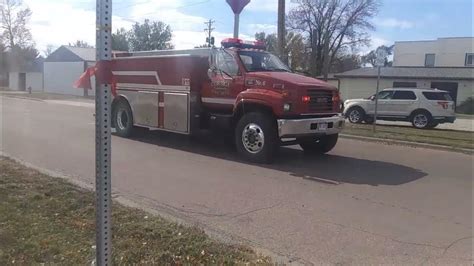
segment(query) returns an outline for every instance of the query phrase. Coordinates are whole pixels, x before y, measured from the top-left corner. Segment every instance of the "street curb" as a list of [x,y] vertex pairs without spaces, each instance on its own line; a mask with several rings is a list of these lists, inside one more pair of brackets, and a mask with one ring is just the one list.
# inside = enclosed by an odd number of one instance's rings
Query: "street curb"
[[457,152],[466,154],[470,155],[474,154],[474,149],[468,149],[460,148],[449,146],[433,144],[425,143],[421,143],[408,141],[389,139],[370,137],[360,136],[348,134],[339,134],[342,138],[358,140],[370,142],[374,142],[386,144],[388,145],[393,144],[398,145],[409,146],[419,148],[423,148],[440,150],[453,152]]

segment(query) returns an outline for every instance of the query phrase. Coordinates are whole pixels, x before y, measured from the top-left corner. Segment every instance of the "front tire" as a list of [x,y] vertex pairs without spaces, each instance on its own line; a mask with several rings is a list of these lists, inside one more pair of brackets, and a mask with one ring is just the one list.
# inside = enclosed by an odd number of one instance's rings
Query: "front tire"
[[349,122],[359,124],[357,123],[362,123],[363,120],[364,122],[365,114],[365,113],[363,109],[359,107],[351,107],[347,112],[346,118],[347,117],[349,121]]
[[270,163],[274,160],[274,156],[277,151],[279,143],[276,122],[274,118],[270,115],[258,112],[249,112],[251,113],[244,114],[237,124],[235,131],[235,142],[238,153],[251,162],[262,163]]
[[433,121],[432,122],[432,117],[430,113],[426,111],[416,111],[411,117],[412,124],[415,128],[422,129],[426,129],[430,127],[430,125]]
[[300,143],[301,148],[303,149],[305,153],[310,154],[324,154],[330,151],[336,146],[338,139],[338,134],[333,134],[331,135],[327,135],[320,137],[315,140],[314,139],[310,141],[304,141]]
[[133,116],[132,111],[128,103],[124,101],[119,101],[116,105],[114,109],[113,118],[114,125],[116,130],[115,134],[121,137],[128,137],[132,136],[135,130],[135,128],[133,125]]

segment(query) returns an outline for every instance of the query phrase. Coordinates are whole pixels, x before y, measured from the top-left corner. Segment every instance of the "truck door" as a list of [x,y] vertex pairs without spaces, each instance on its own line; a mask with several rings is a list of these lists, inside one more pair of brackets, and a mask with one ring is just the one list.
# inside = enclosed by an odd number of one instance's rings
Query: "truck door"
[[219,49],[214,52],[211,57],[211,63],[209,71],[209,77],[211,81],[211,90],[209,94],[202,98],[203,102],[213,104],[219,105],[223,107],[229,108],[233,107],[237,96],[243,88],[244,80],[235,57],[230,53],[223,49]]

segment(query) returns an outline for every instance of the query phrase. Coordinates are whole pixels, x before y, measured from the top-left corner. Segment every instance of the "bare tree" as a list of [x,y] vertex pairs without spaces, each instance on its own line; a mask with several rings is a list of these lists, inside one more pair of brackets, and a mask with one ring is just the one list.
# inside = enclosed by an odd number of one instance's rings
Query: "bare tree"
[[301,32],[307,37],[310,48],[310,71],[313,76],[323,75],[326,79],[331,66],[340,50],[368,44],[370,40],[367,31],[375,29],[369,19],[374,17],[378,10],[380,0],[295,0],[296,6],[290,12],[288,18],[288,26],[292,29]]
[[46,47],[46,48],[43,52],[44,56],[47,57],[52,54],[54,50],[55,50],[53,45],[52,44],[48,44]]
[[73,43],[69,43],[69,46],[75,47],[86,48],[93,48],[95,47],[91,45],[85,41],[81,40],[77,40],[77,41]]
[[22,48],[29,47],[33,46],[32,36],[27,24],[32,14],[31,10],[27,7],[24,7],[21,0],[2,0],[0,7],[1,22],[0,28],[2,31],[2,41],[6,47],[11,49],[17,46]]
[[391,66],[392,62],[388,60],[388,56],[392,55],[393,53],[393,51],[394,45],[388,46],[383,45],[376,48],[376,49],[371,51],[362,57],[361,59],[363,64],[369,64],[373,67],[377,66],[376,65],[377,54],[377,50],[380,49],[386,52],[387,56],[385,59],[384,65],[385,67],[390,66]]

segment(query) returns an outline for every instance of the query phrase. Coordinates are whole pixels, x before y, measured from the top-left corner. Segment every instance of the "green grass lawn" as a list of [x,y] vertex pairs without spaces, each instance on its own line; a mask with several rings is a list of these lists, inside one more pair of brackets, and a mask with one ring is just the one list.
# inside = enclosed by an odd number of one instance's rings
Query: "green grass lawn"
[[[95,226],[94,193],[77,187],[61,179],[44,175],[34,170],[22,166],[11,160],[0,157],[0,265],[18,264],[23,265],[39,264],[82,265],[90,264],[95,255]],[[149,214],[143,211],[123,206],[119,204],[113,204],[113,264],[159,264],[202,264],[270,264],[270,259],[259,255],[247,247],[227,245],[211,239],[200,229],[193,227],[186,227]]]
[[474,149],[474,132],[458,131],[451,130],[433,129],[422,130],[406,126],[395,126],[377,125],[375,134],[372,130],[372,125],[347,123],[342,133],[344,134],[389,139],[408,141],[433,144],[443,145],[457,148]]

